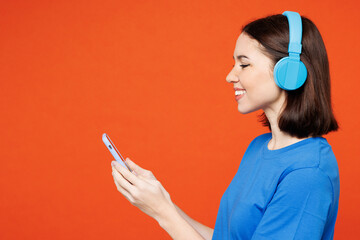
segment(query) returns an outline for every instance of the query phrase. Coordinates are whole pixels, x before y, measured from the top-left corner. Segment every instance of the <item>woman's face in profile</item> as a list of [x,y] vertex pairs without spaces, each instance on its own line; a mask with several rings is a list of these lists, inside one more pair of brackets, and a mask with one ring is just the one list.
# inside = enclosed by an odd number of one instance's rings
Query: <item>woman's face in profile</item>
[[273,66],[274,64],[270,58],[263,54],[260,48],[262,47],[259,42],[251,38],[246,33],[241,33],[237,40],[234,52],[234,56],[235,64],[230,72],[227,76],[226,81],[230,83],[233,83],[235,91],[235,97],[238,104],[238,111],[244,114],[252,112],[260,109],[264,109],[265,113],[272,110],[278,113],[285,99],[285,91],[279,88],[276,84],[273,77]]

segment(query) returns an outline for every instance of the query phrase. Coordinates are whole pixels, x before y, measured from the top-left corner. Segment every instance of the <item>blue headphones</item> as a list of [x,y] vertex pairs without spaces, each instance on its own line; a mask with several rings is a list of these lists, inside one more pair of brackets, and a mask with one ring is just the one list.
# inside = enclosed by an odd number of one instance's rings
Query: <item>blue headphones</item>
[[279,60],[276,64],[274,68],[274,79],[277,85],[281,88],[287,90],[294,90],[300,88],[304,83],[307,77],[307,70],[304,64],[300,59],[300,56],[302,47],[301,43],[302,35],[302,25],[301,16],[296,12],[286,11],[282,14],[287,17],[289,24],[289,43],[288,50],[289,56],[283,58]]

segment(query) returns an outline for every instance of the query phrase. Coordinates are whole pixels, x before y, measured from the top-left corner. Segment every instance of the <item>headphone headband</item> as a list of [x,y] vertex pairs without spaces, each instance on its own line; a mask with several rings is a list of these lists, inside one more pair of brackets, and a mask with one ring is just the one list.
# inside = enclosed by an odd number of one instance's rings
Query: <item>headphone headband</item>
[[301,17],[298,12],[286,11],[282,14],[287,17],[289,24],[289,41],[288,52],[290,53],[294,53],[301,54],[301,50],[302,46],[301,44],[302,36],[302,24]]
[[274,79],[277,85],[281,88],[287,90],[294,90],[299,88],[303,85],[306,80],[307,76],[307,71],[306,67],[302,61],[300,60],[300,56],[302,48],[301,39],[302,41],[302,25],[301,16],[296,12],[286,11],[282,14],[286,16],[289,24],[289,42],[288,51],[289,55],[279,60],[276,64],[274,68]]

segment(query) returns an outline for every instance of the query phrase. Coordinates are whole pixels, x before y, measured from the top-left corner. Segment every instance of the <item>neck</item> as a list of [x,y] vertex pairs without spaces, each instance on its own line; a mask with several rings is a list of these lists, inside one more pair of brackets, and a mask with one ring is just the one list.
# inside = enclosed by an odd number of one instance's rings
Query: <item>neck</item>
[[273,150],[279,149],[293,144],[309,137],[304,138],[300,138],[294,137],[280,130],[278,124],[278,118],[281,111],[280,107],[278,110],[266,110],[264,111],[269,121],[271,128],[272,138],[269,143],[268,145],[268,149]]

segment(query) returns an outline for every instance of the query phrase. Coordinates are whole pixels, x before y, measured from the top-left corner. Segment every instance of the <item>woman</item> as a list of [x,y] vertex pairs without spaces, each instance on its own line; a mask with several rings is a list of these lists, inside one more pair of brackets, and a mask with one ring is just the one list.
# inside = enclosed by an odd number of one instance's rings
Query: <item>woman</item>
[[332,112],[330,97],[330,80],[327,53],[319,31],[310,20],[293,12],[284,12],[284,15],[275,15],[260,19],[246,25],[237,40],[234,55],[235,64],[225,80],[233,85],[239,112],[245,114],[262,109],[261,122],[270,129],[270,133],[258,136],[251,142],[243,157],[237,173],[222,197],[214,230],[199,223],[189,217],[172,202],[169,195],[152,173],[141,168],[127,158],[127,162],[133,173],[113,161],[113,177],[118,190],[133,204],[152,217],[175,239],[332,239],[338,209],[339,189],[339,176],[337,162],[330,146],[322,135],[339,128]]

